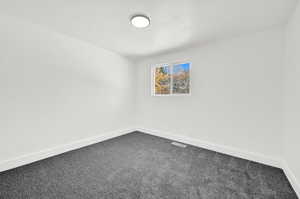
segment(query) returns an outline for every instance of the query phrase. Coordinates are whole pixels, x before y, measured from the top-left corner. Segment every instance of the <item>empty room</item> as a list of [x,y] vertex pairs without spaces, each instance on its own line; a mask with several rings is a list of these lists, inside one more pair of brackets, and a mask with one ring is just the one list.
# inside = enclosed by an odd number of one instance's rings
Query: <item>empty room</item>
[[0,199],[300,199],[300,0],[91,0],[0,0]]

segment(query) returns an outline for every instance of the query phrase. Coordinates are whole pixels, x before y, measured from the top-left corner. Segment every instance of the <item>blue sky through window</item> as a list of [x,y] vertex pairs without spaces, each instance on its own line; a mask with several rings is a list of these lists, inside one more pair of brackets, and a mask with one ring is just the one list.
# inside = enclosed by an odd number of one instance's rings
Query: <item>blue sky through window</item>
[[189,63],[186,63],[182,64],[177,64],[173,66],[173,73],[177,73],[181,71],[188,72],[190,68],[190,64]]
[[162,68],[162,69],[166,74],[170,74],[170,67],[168,65],[164,65]]

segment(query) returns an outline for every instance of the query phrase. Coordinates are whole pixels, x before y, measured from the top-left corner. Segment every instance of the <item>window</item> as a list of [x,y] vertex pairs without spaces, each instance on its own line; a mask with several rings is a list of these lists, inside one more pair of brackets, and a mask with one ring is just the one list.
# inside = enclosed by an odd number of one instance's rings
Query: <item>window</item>
[[190,63],[176,63],[172,64],[160,64],[153,67],[152,68],[152,95],[157,96],[162,96],[183,95],[190,95]]

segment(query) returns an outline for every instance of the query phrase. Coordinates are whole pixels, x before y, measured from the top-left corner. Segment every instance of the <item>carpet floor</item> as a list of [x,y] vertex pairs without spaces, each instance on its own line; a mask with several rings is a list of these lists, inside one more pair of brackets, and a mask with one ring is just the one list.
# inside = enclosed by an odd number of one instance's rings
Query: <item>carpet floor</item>
[[165,139],[137,132],[129,134],[53,157],[11,170],[0,173],[0,199],[7,199],[298,199],[282,171],[283,170],[253,162],[218,153],[189,145],[185,148],[172,145],[170,140]]

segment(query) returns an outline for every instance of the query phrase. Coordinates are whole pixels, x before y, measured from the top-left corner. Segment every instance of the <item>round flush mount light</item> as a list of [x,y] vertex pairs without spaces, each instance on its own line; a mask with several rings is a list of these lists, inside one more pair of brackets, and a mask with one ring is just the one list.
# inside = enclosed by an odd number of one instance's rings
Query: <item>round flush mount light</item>
[[149,26],[150,24],[150,18],[145,15],[134,15],[130,20],[132,25],[137,28],[145,28]]

